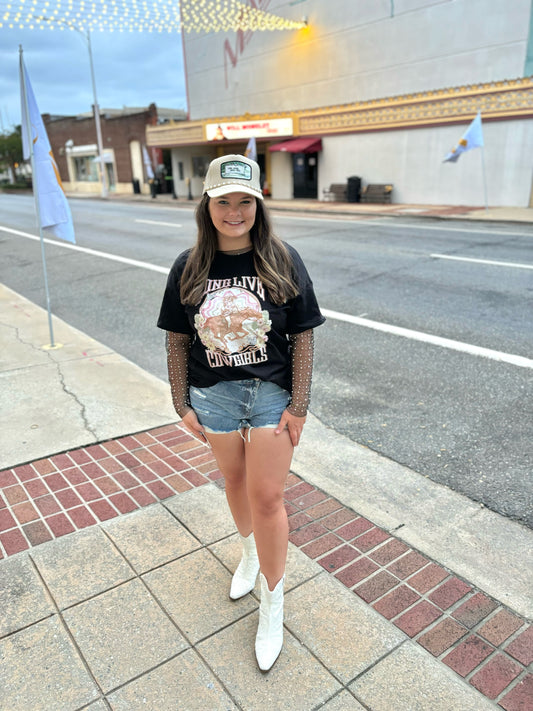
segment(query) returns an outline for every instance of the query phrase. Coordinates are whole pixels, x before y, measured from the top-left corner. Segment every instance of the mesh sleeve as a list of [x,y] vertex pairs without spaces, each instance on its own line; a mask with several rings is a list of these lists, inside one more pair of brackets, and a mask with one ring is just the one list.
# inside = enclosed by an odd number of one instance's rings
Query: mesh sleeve
[[291,402],[287,409],[292,415],[305,418],[310,400],[314,347],[314,333],[312,328],[301,333],[295,334],[291,334],[289,337],[291,348],[292,388]]
[[182,417],[191,409],[189,400],[188,383],[188,360],[191,342],[191,337],[187,334],[178,333],[167,331],[166,341],[168,374],[173,404],[178,415]]

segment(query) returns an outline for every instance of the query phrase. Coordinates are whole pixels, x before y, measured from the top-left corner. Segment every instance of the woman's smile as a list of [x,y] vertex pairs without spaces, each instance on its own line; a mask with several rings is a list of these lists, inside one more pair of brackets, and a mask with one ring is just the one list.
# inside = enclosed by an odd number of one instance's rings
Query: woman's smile
[[218,248],[224,251],[242,248],[251,245],[250,231],[254,224],[256,215],[256,198],[244,192],[238,192],[209,199],[209,213],[214,226],[217,232]]

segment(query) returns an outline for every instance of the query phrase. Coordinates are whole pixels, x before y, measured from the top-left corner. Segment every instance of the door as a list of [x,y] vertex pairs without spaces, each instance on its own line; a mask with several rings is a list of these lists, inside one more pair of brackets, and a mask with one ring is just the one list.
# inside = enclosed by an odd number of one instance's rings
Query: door
[[318,188],[317,153],[297,153],[293,155],[293,190],[294,198],[308,198],[317,199],[318,195]]

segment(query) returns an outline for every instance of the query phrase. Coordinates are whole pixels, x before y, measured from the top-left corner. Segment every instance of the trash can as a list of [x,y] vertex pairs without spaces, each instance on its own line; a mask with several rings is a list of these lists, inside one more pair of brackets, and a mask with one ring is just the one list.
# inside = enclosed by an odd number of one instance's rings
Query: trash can
[[139,194],[141,193],[140,182],[138,179],[133,179],[132,182],[133,190],[134,194]]
[[347,201],[351,203],[358,202],[360,201],[361,178],[356,176],[350,176],[347,181]]

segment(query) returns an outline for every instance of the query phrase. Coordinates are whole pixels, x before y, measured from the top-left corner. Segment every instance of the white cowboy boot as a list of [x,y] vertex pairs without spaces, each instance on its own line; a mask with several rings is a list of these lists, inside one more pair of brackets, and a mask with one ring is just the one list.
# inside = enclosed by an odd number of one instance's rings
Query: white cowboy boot
[[259,563],[253,531],[247,538],[240,536],[243,548],[242,558],[233,576],[230,591],[230,599],[237,600],[253,590],[259,570]]
[[267,671],[271,668],[281,652],[283,641],[283,597],[284,575],[271,592],[266,579],[261,573],[260,577],[261,585],[261,600],[259,614],[259,621],[255,645],[256,656],[259,668],[263,671]]

